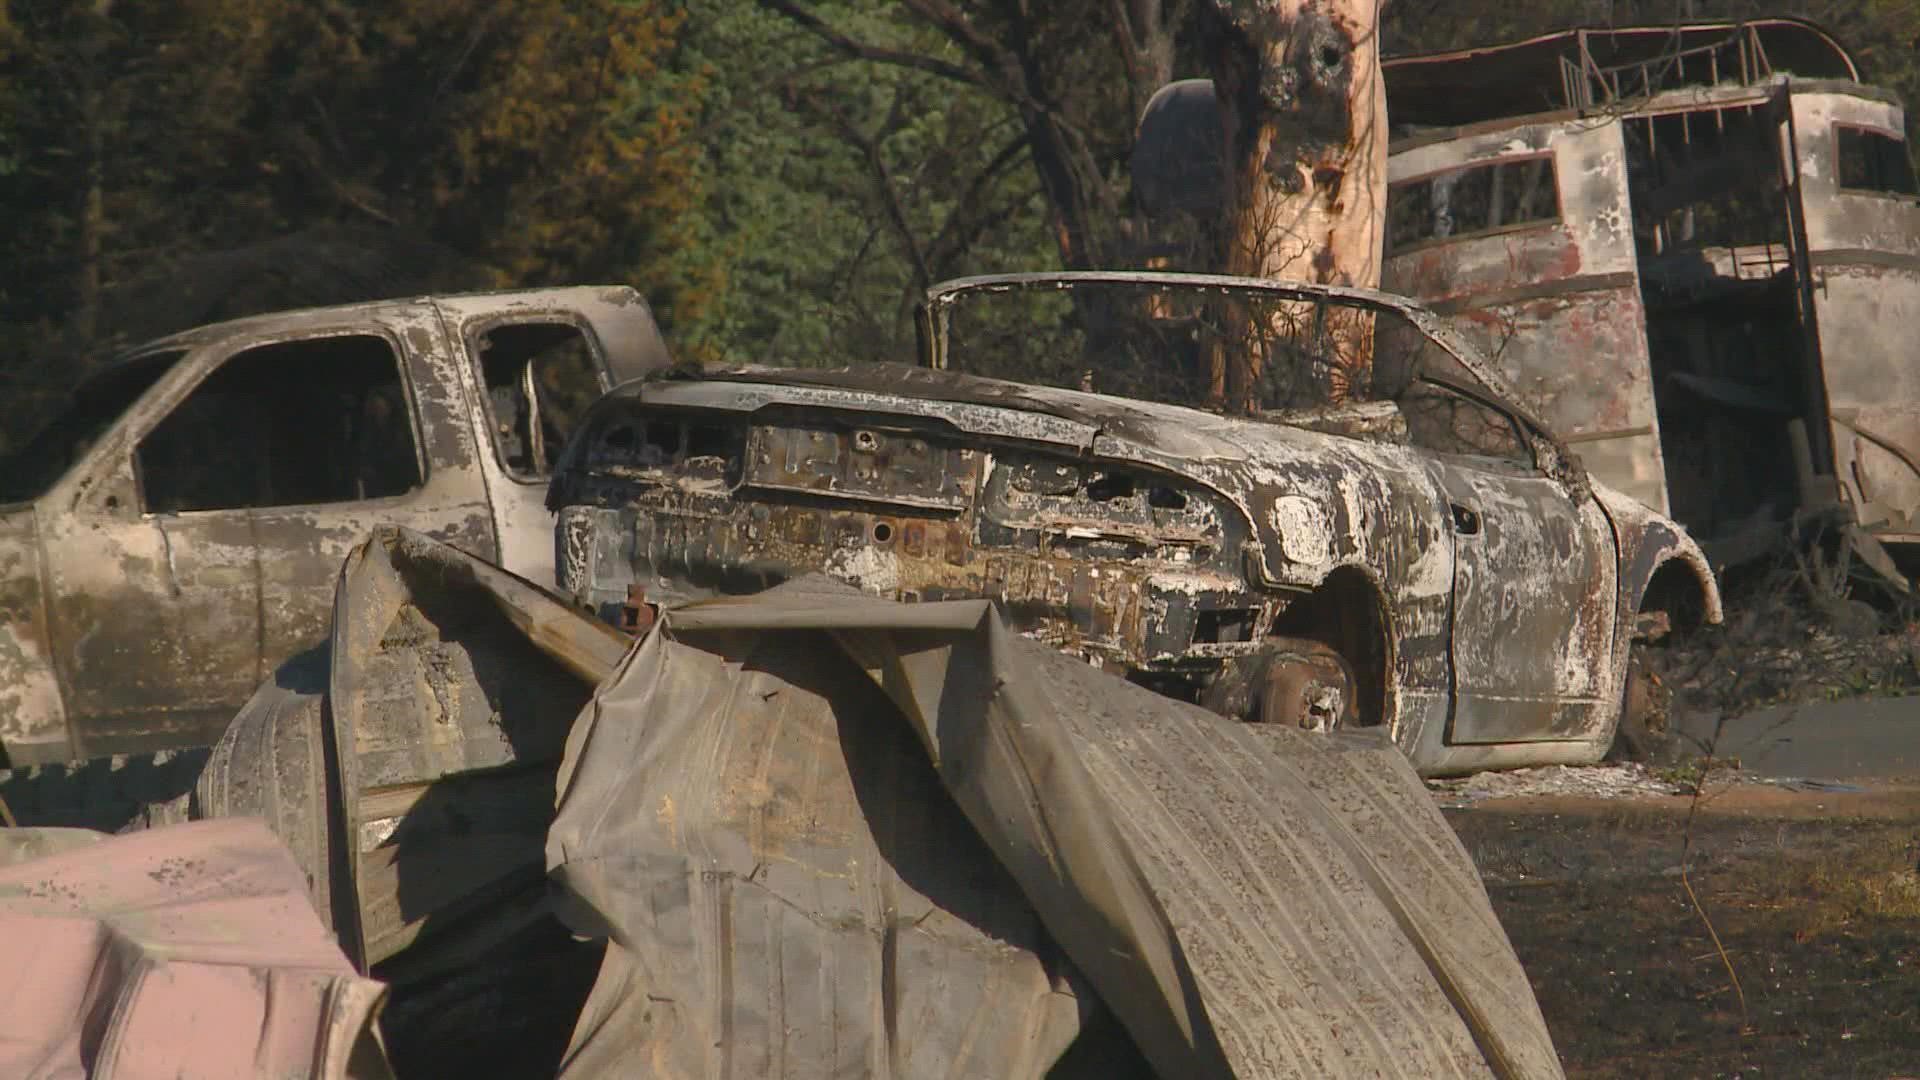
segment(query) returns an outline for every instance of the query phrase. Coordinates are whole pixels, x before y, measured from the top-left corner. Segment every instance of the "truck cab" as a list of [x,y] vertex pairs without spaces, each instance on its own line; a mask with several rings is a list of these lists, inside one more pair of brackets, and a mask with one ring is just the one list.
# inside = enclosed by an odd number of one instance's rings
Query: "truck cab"
[[554,582],[552,515],[543,506],[552,459],[580,412],[608,387],[669,363],[664,343],[644,299],[626,287],[579,287],[395,300],[265,315],[199,328],[135,348],[89,373],[63,412],[0,462],[0,749],[12,766],[211,742],[257,685],[286,658],[322,640],[329,624],[336,576],[349,549],[377,524],[400,525],[437,537],[542,585]]

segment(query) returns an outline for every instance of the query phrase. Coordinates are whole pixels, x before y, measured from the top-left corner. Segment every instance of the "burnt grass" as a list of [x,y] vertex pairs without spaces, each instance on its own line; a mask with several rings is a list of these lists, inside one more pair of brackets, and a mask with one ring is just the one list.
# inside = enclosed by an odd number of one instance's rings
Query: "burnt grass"
[[[1662,765],[1673,776],[1706,777],[1703,795],[1606,800],[1550,797],[1491,801],[1445,813],[1469,849],[1532,984],[1569,1076],[1578,1078],[1701,1077],[1920,1077],[1920,787],[1886,787],[1862,793],[1804,792],[1714,779],[1708,768],[1725,765],[1676,740]],[[1649,650],[1650,667],[1673,693],[1672,706],[1732,717],[1769,705],[1920,692],[1920,598],[1888,594],[1855,567],[1817,549],[1722,576],[1726,624],[1677,635]]]
[[1561,799],[1515,800],[1446,813],[1481,869],[1490,897],[1526,970],[1570,1077],[1920,1077],[1920,791],[1845,796],[1752,789],[1709,796],[1689,821],[1689,800],[1681,797],[1619,802]]

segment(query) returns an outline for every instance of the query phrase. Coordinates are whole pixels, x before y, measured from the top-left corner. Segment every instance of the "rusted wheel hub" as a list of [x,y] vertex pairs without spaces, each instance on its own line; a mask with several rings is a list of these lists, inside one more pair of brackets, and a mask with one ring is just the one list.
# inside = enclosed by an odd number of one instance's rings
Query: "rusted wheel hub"
[[1316,642],[1300,641],[1287,643],[1275,651],[1265,673],[1260,700],[1259,722],[1326,732],[1351,723],[1355,682],[1346,661],[1333,649]]
[[1349,665],[1337,651],[1319,642],[1302,639],[1273,639],[1262,652],[1230,662],[1204,697],[1203,704],[1217,712],[1248,721],[1289,726],[1313,731],[1328,731],[1354,723],[1355,680]]

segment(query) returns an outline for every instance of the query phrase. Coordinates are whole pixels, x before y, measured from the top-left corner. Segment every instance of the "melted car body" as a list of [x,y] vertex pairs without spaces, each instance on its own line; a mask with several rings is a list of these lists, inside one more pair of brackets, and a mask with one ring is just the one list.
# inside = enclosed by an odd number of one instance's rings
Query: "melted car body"
[[[1350,668],[1353,702],[1341,722],[1385,728],[1424,772],[1599,759],[1614,735],[1635,619],[1650,598],[1717,621],[1719,596],[1704,558],[1679,526],[1589,481],[1575,456],[1507,393],[1478,350],[1416,304],[1368,290],[1186,274],[1068,272],[965,279],[934,288],[924,309],[922,363],[825,369],[709,368],[616,386],[586,417],[557,467],[548,503],[558,514],[556,563],[563,592],[610,618],[641,596],[655,603],[750,591],[819,570],[896,600],[991,597],[1022,632],[1169,693],[1200,700],[1241,666],[1307,642]],[[1209,406],[1218,363],[1256,355],[1262,371],[1262,398],[1236,413]],[[1017,306],[1010,319],[971,318],[969,303],[999,298]],[[1371,343],[1363,356],[1342,358],[1358,325]]]

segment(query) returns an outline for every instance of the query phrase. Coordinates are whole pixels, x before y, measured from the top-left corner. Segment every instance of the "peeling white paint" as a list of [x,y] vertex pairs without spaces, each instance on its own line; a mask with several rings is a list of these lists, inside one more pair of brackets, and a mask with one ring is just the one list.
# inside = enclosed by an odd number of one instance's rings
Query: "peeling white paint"
[[1412,599],[1433,599],[1450,595],[1453,589],[1454,561],[1447,544],[1435,544],[1428,547],[1408,569],[1404,590],[1405,597]]
[[902,576],[900,562],[893,552],[866,546],[837,549],[829,558],[826,569],[831,575],[854,584],[869,592],[886,595],[900,588]]
[[1333,558],[1333,541],[1327,513],[1317,502],[1298,495],[1286,495],[1275,500],[1270,511],[1271,524],[1279,536],[1283,553],[1290,561],[1310,567],[1322,567]]
[[1195,571],[1191,572],[1160,572],[1151,575],[1148,580],[1153,587],[1167,591],[1191,596],[1212,592],[1233,592],[1241,586],[1239,581],[1221,575]]

